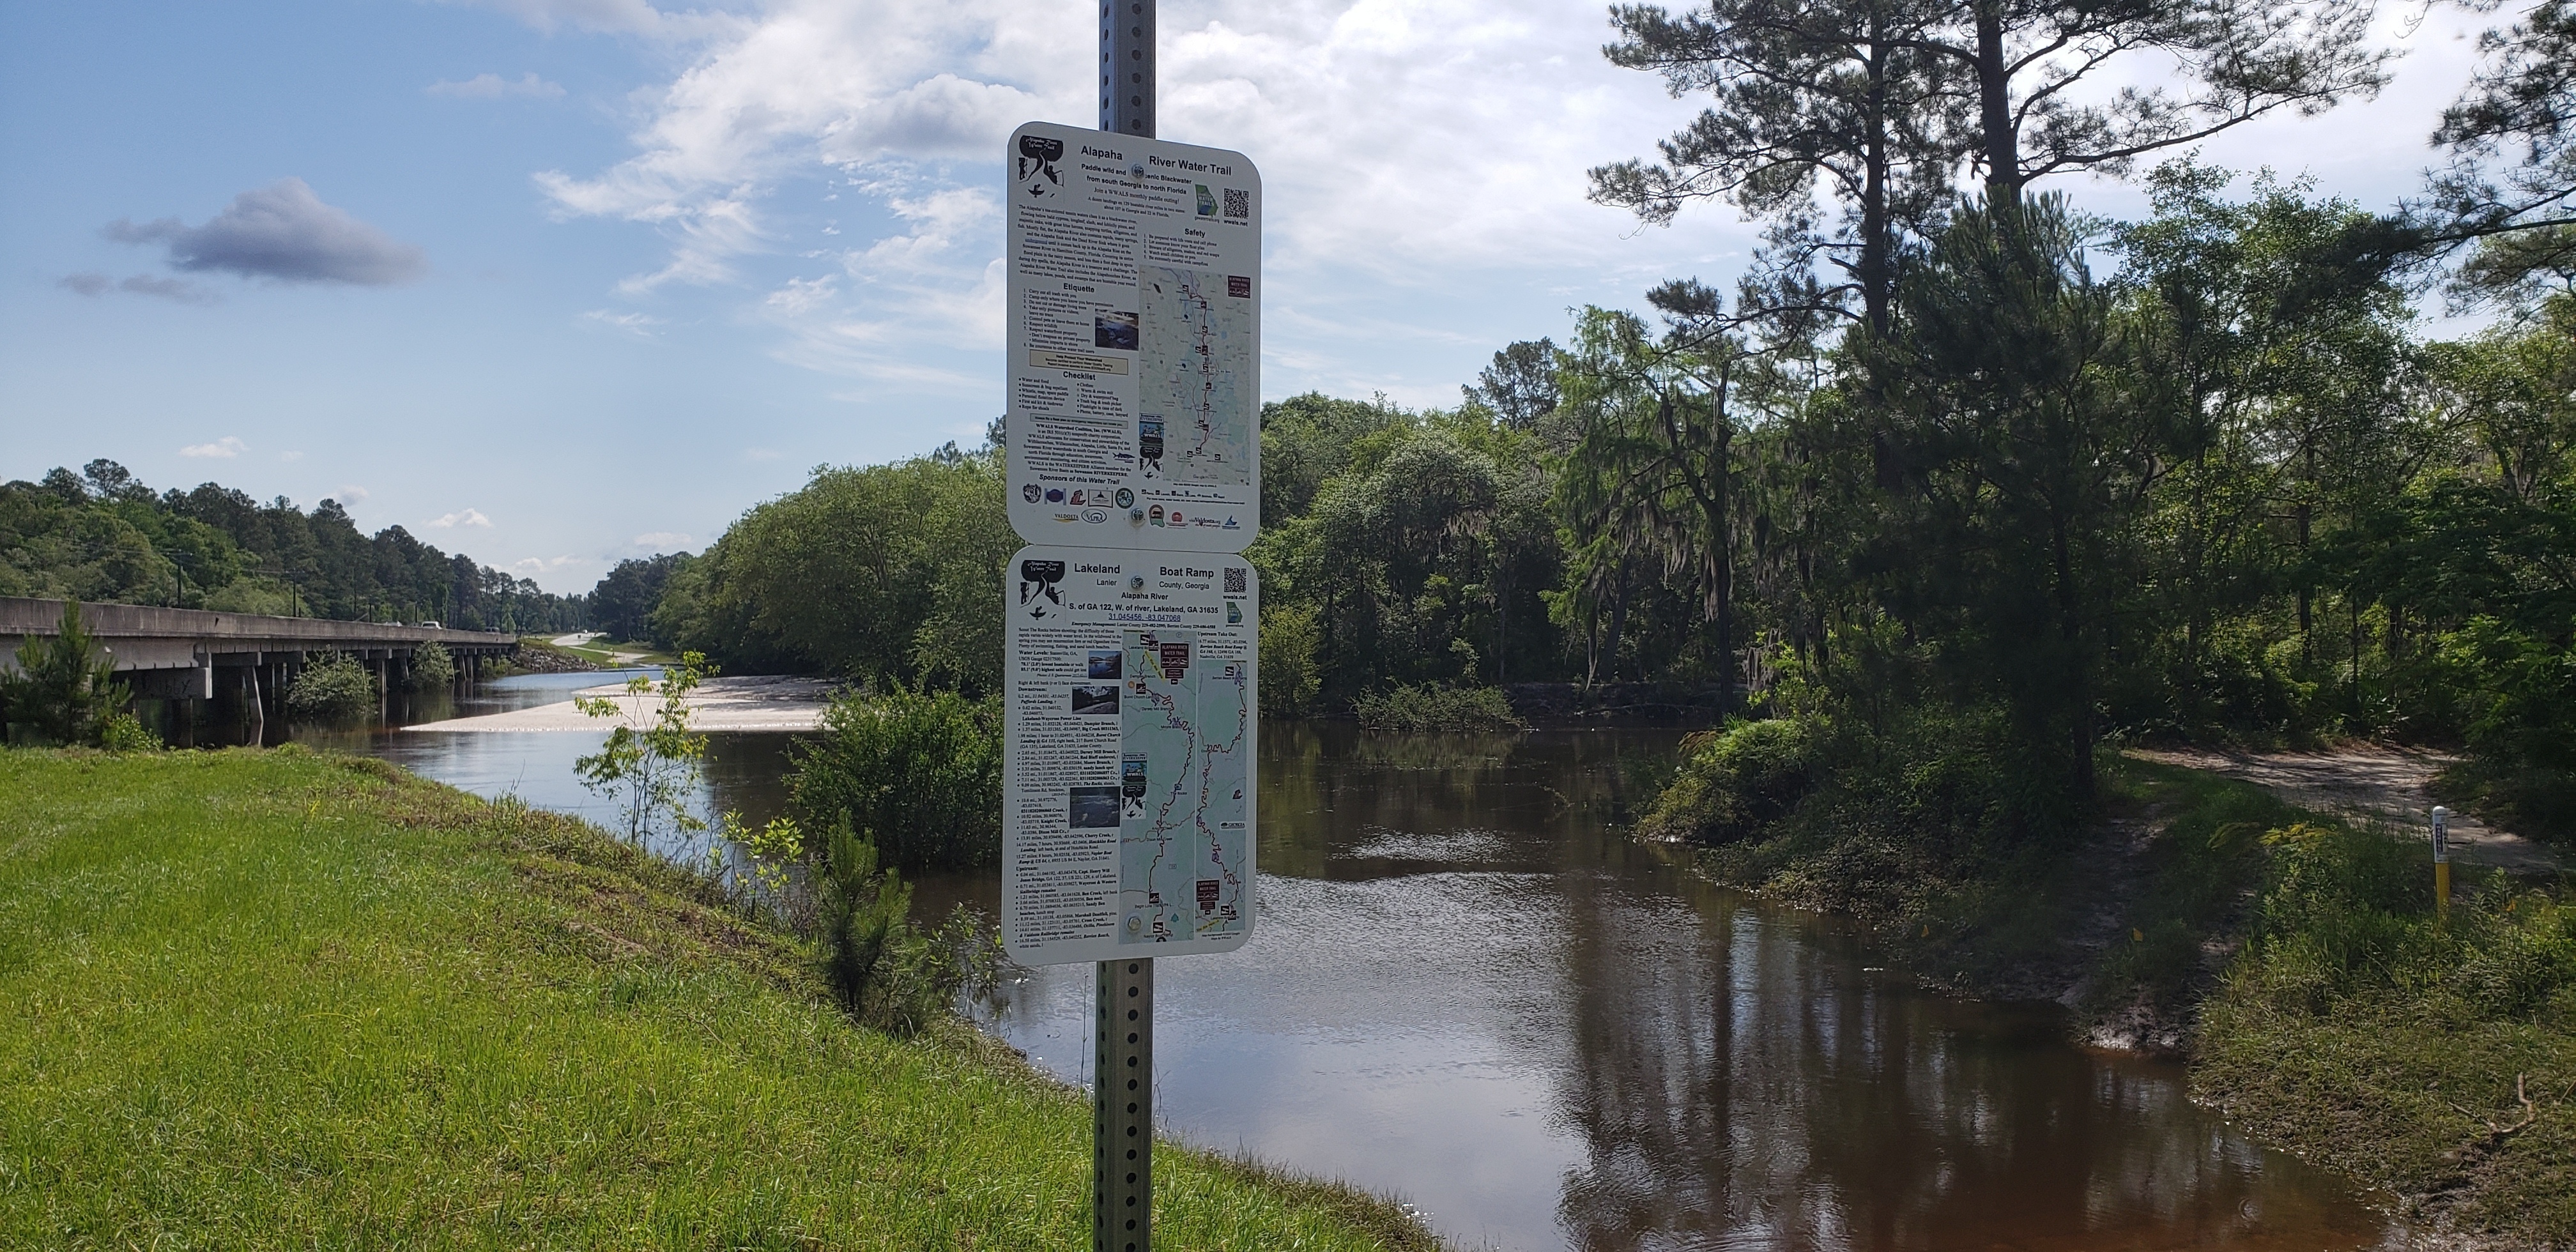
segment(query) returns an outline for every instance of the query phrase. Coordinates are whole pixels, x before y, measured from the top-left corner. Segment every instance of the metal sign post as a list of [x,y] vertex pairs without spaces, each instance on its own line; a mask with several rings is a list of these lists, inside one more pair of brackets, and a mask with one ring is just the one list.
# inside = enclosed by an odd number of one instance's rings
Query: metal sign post
[[[1154,1245],[1154,958],[1097,962],[1092,1007],[1097,1043],[1092,1061],[1092,1252],[1148,1252]],[[1100,129],[1147,139],[1154,137],[1154,0],[1100,0]]]
[[1245,154],[1155,138],[1155,0],[1101,0],[1099,129],[1029,121],[1008,138],[1006,433],[1003,456],[1010,523],[1027,544],[1006,566],[1001,932],[1006,952],[1024,966],[1095,963],[1095,1252],[1151,1252],[1153,958],[1230,952],[1248,941],[1257,913],[1258,574],[1241,554],[1259,533],[1260,175]]
[[1153,960],[1139,958],[1097,962],[1095,1085],[1095,1252],[1148,1252],[1151,1241],[1152,1070]]
[[[1096,968],[1094,1252],[1149,1252],[1151,1246],[1152,1052],[1153,962],[1150,958],[1098,962]],[[1155,138],[1155,0],[1102,0],[1100,130],[1145,138]]]
[[1101,93],[1099,130],[1146,138],[1155,137],[1155,0],[1103,0],[1101,7]]

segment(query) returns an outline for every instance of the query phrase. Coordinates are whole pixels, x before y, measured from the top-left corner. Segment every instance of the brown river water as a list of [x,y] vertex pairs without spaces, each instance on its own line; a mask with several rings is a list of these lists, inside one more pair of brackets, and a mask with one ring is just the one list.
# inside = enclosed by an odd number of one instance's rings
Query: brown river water
[[[1975,1003],[1924,992],[1883,968],[1849,927],[1711,884],[1623,830],[1681,737],[1674,729],[1563,730],[1508,737],[1370,735],[1340,724],[1265,724],[1261,746],[1259,911],[1252,940],[1236,954],[1164,960],[1157,969],[1157,1110],[1178,1138],[1399,1196],[1464,1247],[1511,1249],[2338,1249],[2401,1246],[2405,1237],[2339,1178],[2263,1148],[2188,1100],[2181,1066],[2076,1049],[2054,1006]],[[580,791],[569,766],[597,737],[577,734],[400,734],[377,730],[295,736],[381,754],[437,780],[608,819],[610,807]],[[974,1009],[982,1025],[1070,1083],[1087,1081],[1090,966],[1026,970]],[[712,745],[710,799],[757,822],[784,805],[785,736],[727,735]],[[549,702],[598,675],[528,675],[412,719]],[[995,905],[997,878],[953,875],[920,883],[919,906]]]

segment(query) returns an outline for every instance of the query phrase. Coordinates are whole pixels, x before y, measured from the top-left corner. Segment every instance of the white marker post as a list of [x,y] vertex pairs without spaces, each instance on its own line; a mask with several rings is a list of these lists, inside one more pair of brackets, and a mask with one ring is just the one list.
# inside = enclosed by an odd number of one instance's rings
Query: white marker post
[[1151,1252],[1153,958],[1234,950],[1248,940],[1255,915],[1258,584],[1242,552],[1259,530],[1260,176],[1243,154],[1155,140],[1154,0],[1102,0],[1099,130],[1030,122],[1008,142],[1006,460],[1011,523],[1028,545],[1007,568],[1002,931],[1007,952],[1022,965],[1096,961],[1094,1252]]

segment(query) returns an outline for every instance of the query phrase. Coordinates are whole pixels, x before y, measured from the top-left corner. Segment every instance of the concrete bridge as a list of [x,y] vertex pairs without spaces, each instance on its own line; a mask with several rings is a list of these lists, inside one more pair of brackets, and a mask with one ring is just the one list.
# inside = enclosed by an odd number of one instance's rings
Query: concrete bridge
[[[138,699],[166,702],[161,714],[167,736],[185,743],[203,716],[231,706],[253,725],[265,724],[269,711],[282,711],[282,692],[311,655],[339,653],[360,661],[378,680],[379,690],[388,692],[408,681],[411,658],[422,644],[437,642],[452,656],[460,684],[474,680],[493,658],[506,657],[519,647],[516,635],[421,626],[282,617],[132,605],[84,603],[80,619]],[[0,671],[16,672],[16,651],[28,637],[59,634],[63,601],[0,596]]]

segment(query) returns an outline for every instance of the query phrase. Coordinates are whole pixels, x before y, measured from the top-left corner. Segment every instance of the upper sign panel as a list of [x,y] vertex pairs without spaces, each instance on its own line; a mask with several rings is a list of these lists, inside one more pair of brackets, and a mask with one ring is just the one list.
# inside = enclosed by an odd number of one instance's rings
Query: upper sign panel
[[1027,542],[1154,551],[1240,552],[1259,528],[1259,326],[1261,188],[1258,173],[1241,153],[1032,122],[1015,131],[1009,146],[1007,457],[1013,527]]

